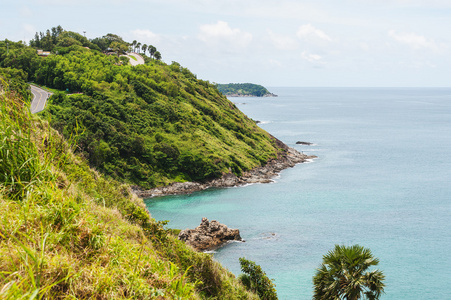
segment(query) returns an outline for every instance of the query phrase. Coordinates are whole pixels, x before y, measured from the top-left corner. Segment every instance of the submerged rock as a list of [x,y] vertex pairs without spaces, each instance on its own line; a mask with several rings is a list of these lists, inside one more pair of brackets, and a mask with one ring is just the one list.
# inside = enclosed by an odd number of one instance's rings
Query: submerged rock
[[203,218],[201,224],[194,229],[188,229],[182,230],[179,234],[178,239],[193,247],[196,251],[203,251],[215,249],[219,247],[225,243],[232,240],[242,241],[240,234],[238,229],[231,229],[215,220],[210,221],[206,218]]

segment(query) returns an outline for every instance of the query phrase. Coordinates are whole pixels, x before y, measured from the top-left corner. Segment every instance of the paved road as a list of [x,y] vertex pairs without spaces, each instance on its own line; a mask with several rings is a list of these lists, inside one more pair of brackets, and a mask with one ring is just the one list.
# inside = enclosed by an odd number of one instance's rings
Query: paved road
[[[131,53],[127,53],[128,58],[129,57],[131,65],[134,66],[138,65],[143,64],[145,63],[144,59],[140,54],[133,52],[129,52]],[[136,58],[138,60],[135,60],[129,56],[132,56]]]
[[33,98],[31,102],[31,108],[30,106],[31,113],[36,113],[41,111],[44,110],[46,103],[47,100],[52,93],[50,93],[44,90],[33,85],[30,85],[32,94],[33,94]]
[[[44,110],[46,103],[47,100],[52,93],[46,91],[33,85],[30,85],[32,94],[33,94],[33,98],[31,104],[31,113],[36,113],[41,111]],[[144,59],[140,54],[133,52],[127,53],[128,57],[129,56],[131,65],[133,66],[140,65],[145,63]],[[136,58],[136,60],[130,57],[131,56],[132,56]]]

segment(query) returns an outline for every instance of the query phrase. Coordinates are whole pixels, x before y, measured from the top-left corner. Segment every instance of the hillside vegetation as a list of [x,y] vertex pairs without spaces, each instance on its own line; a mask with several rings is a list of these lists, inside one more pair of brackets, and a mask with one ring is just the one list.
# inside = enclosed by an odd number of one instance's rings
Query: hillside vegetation
[[[66,142],[64,138],[50,127],[48,123],[37,116],[30,115],[27,100],[7,82],[7,75],[0,75],[0,292],[0,299],[201,299],[205,298],[224,299],[259,299],[256,295],[248,292],[234,276],[212,260],[211,255],[194,252],[149,216],[142,201],[131,194],[128,186],[107,178],[90,168],[85,160],[73,152],[74,141]],[[16,84],[23,85],[23,81],[15,78]],[[4,74],[9,74],[11,70],[0,70]]]
[[[53,54],[45,58],[37,57],[35,49],[19,43],[9,42],[9,54],[6,53],[5,42],[0,42],[0,66],[23,70],[29,80],[56,90],[42,116],[55,128],[67,138],[73,135],[77,136],[77,151],[86,158],[91,166],[112,178],[134,184],[146,189],[179,181],[203,181],[219,177],[229,172],[239,175],[244,171],[263,165],[284,151],[277,146],[273,138],[237,109],[235,105],[219,92],[215,85],[199,79],[187,69],[174,62],[169,65],[155,58],[145,56],[146,64],[134,67],[127,64],[128,58],[119,55],[119,50],[126,44],[120,37],[111,34],[89,41],[78,35],[54,29],[55,34],[41,35],[40,43],[54,43],[47,46]],[[107,44],[118,49],[117,55],[106,55],[95,48],[105,48]],[[93,49],[87,49],[82,46],[94,44]]]
[[248,83],[231,83],[227,84],[216,84],[217,87],[220,92],[227,96],[241,97],[250,96],[257,97],[272,96],[276,96],[268,91],[266,88],[260,85]]

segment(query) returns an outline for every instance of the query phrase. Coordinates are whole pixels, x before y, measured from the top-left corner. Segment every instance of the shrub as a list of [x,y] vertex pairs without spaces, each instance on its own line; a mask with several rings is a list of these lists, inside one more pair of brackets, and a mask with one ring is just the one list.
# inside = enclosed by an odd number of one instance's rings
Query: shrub
[[273,280],[269,279],[266,274],[259,265],[255,264],[255,262],[247,260],[244,258],[239,258],[241,269],[245,274],[240,274],[239,279],[244,286],[251,291],[257,293],[260,299],[269,300],[273,300],[278,299],[276,292],[275,285]]

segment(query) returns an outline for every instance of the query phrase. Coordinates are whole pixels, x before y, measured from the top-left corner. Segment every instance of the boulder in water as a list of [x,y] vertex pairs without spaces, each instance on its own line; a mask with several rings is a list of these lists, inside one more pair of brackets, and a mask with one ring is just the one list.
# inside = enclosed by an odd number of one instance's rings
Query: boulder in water
[[188,229],[182,230],[179,234],[178,239],[184,241],[188,245],[192,246],[195,250],[200,251],[205,251],[215,249],[221,246],[225,243],[232,240],[242,241],[240,234],[238,229],[231,229],[215,220],[210,221],[206,218],[203,218],[201,224],[194,229]]

